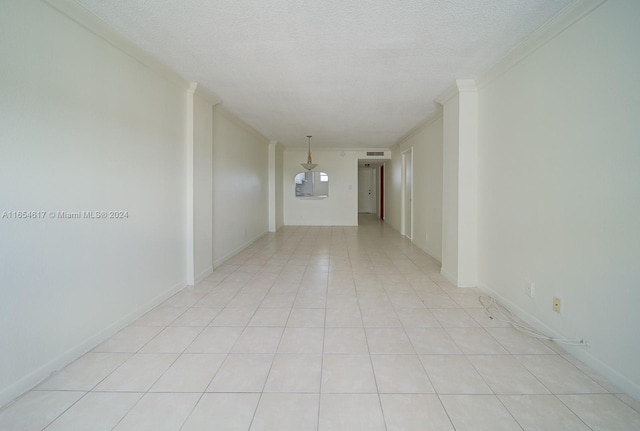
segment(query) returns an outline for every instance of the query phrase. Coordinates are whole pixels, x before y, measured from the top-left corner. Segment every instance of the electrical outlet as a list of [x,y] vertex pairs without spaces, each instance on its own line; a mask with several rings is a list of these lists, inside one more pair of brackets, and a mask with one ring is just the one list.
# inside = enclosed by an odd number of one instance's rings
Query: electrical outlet
[[561,301],[559,297],[553,297],[553,311],[557,313],[560,313],[561,311]]
[[525,285],[525,293],[528,297],[533,298],[534,294],[534,283],[530,282],[527,282]]

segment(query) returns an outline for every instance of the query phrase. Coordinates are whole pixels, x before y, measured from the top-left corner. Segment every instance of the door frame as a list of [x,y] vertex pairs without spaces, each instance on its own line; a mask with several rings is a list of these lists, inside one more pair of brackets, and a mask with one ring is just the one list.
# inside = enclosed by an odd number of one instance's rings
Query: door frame
[[380,182],[379,189],[379,218],[384,221],[385,211],[385,195],[384,197],[385,189],[384,185],[385,177],[384,179],[385,171],[385,164],[382,164],[379,168],[379,178]]

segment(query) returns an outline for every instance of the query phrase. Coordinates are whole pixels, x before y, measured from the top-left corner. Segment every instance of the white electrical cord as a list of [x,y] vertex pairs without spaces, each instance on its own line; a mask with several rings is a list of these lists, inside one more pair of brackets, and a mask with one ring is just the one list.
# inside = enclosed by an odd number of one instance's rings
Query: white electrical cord
[[[589,346],[589,344],[583,340],[576,340],[559,338],[549,337],[525,325],[516,322],[511,312],[498,304],[495,298],[489,297],[479,296],[478,300],[484,309],[489,318],[508,324],[515,329],[534,338],[552,341],[562,344],[578,346]],[[496,309],[499,316],[491,312],[492,307]],[[489,303],[482,302],[488,298]]]

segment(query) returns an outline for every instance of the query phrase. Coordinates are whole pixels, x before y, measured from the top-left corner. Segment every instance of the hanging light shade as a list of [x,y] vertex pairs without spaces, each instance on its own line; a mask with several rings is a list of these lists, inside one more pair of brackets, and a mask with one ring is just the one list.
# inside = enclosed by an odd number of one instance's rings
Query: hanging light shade
[[318,165],[313,163],[312,164],[312,160],[310,148],[310,140],[312,136],[307,136],[308,140],[308,150],[307,163],[301,163],[301,166],[309,171],[313,169]]

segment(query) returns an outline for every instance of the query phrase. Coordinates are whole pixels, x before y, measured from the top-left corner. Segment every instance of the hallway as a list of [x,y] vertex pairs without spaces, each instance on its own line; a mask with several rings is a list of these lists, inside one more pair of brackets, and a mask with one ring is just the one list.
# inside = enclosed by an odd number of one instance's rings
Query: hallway
[[28,431],[123,430],[147,431],[262,430],[350,430],[435,430],[640,430],[639,405],[568,355],[556,344],[538,341],[488,318],[478,299],[478,290],[456,288],[439,276],[439,264],[373,215],[361,215],[359,227],[286,227],[265,236],[215,270],[211,276],[194,287],[188,287],[35,388],[0,413],[0,430]]

